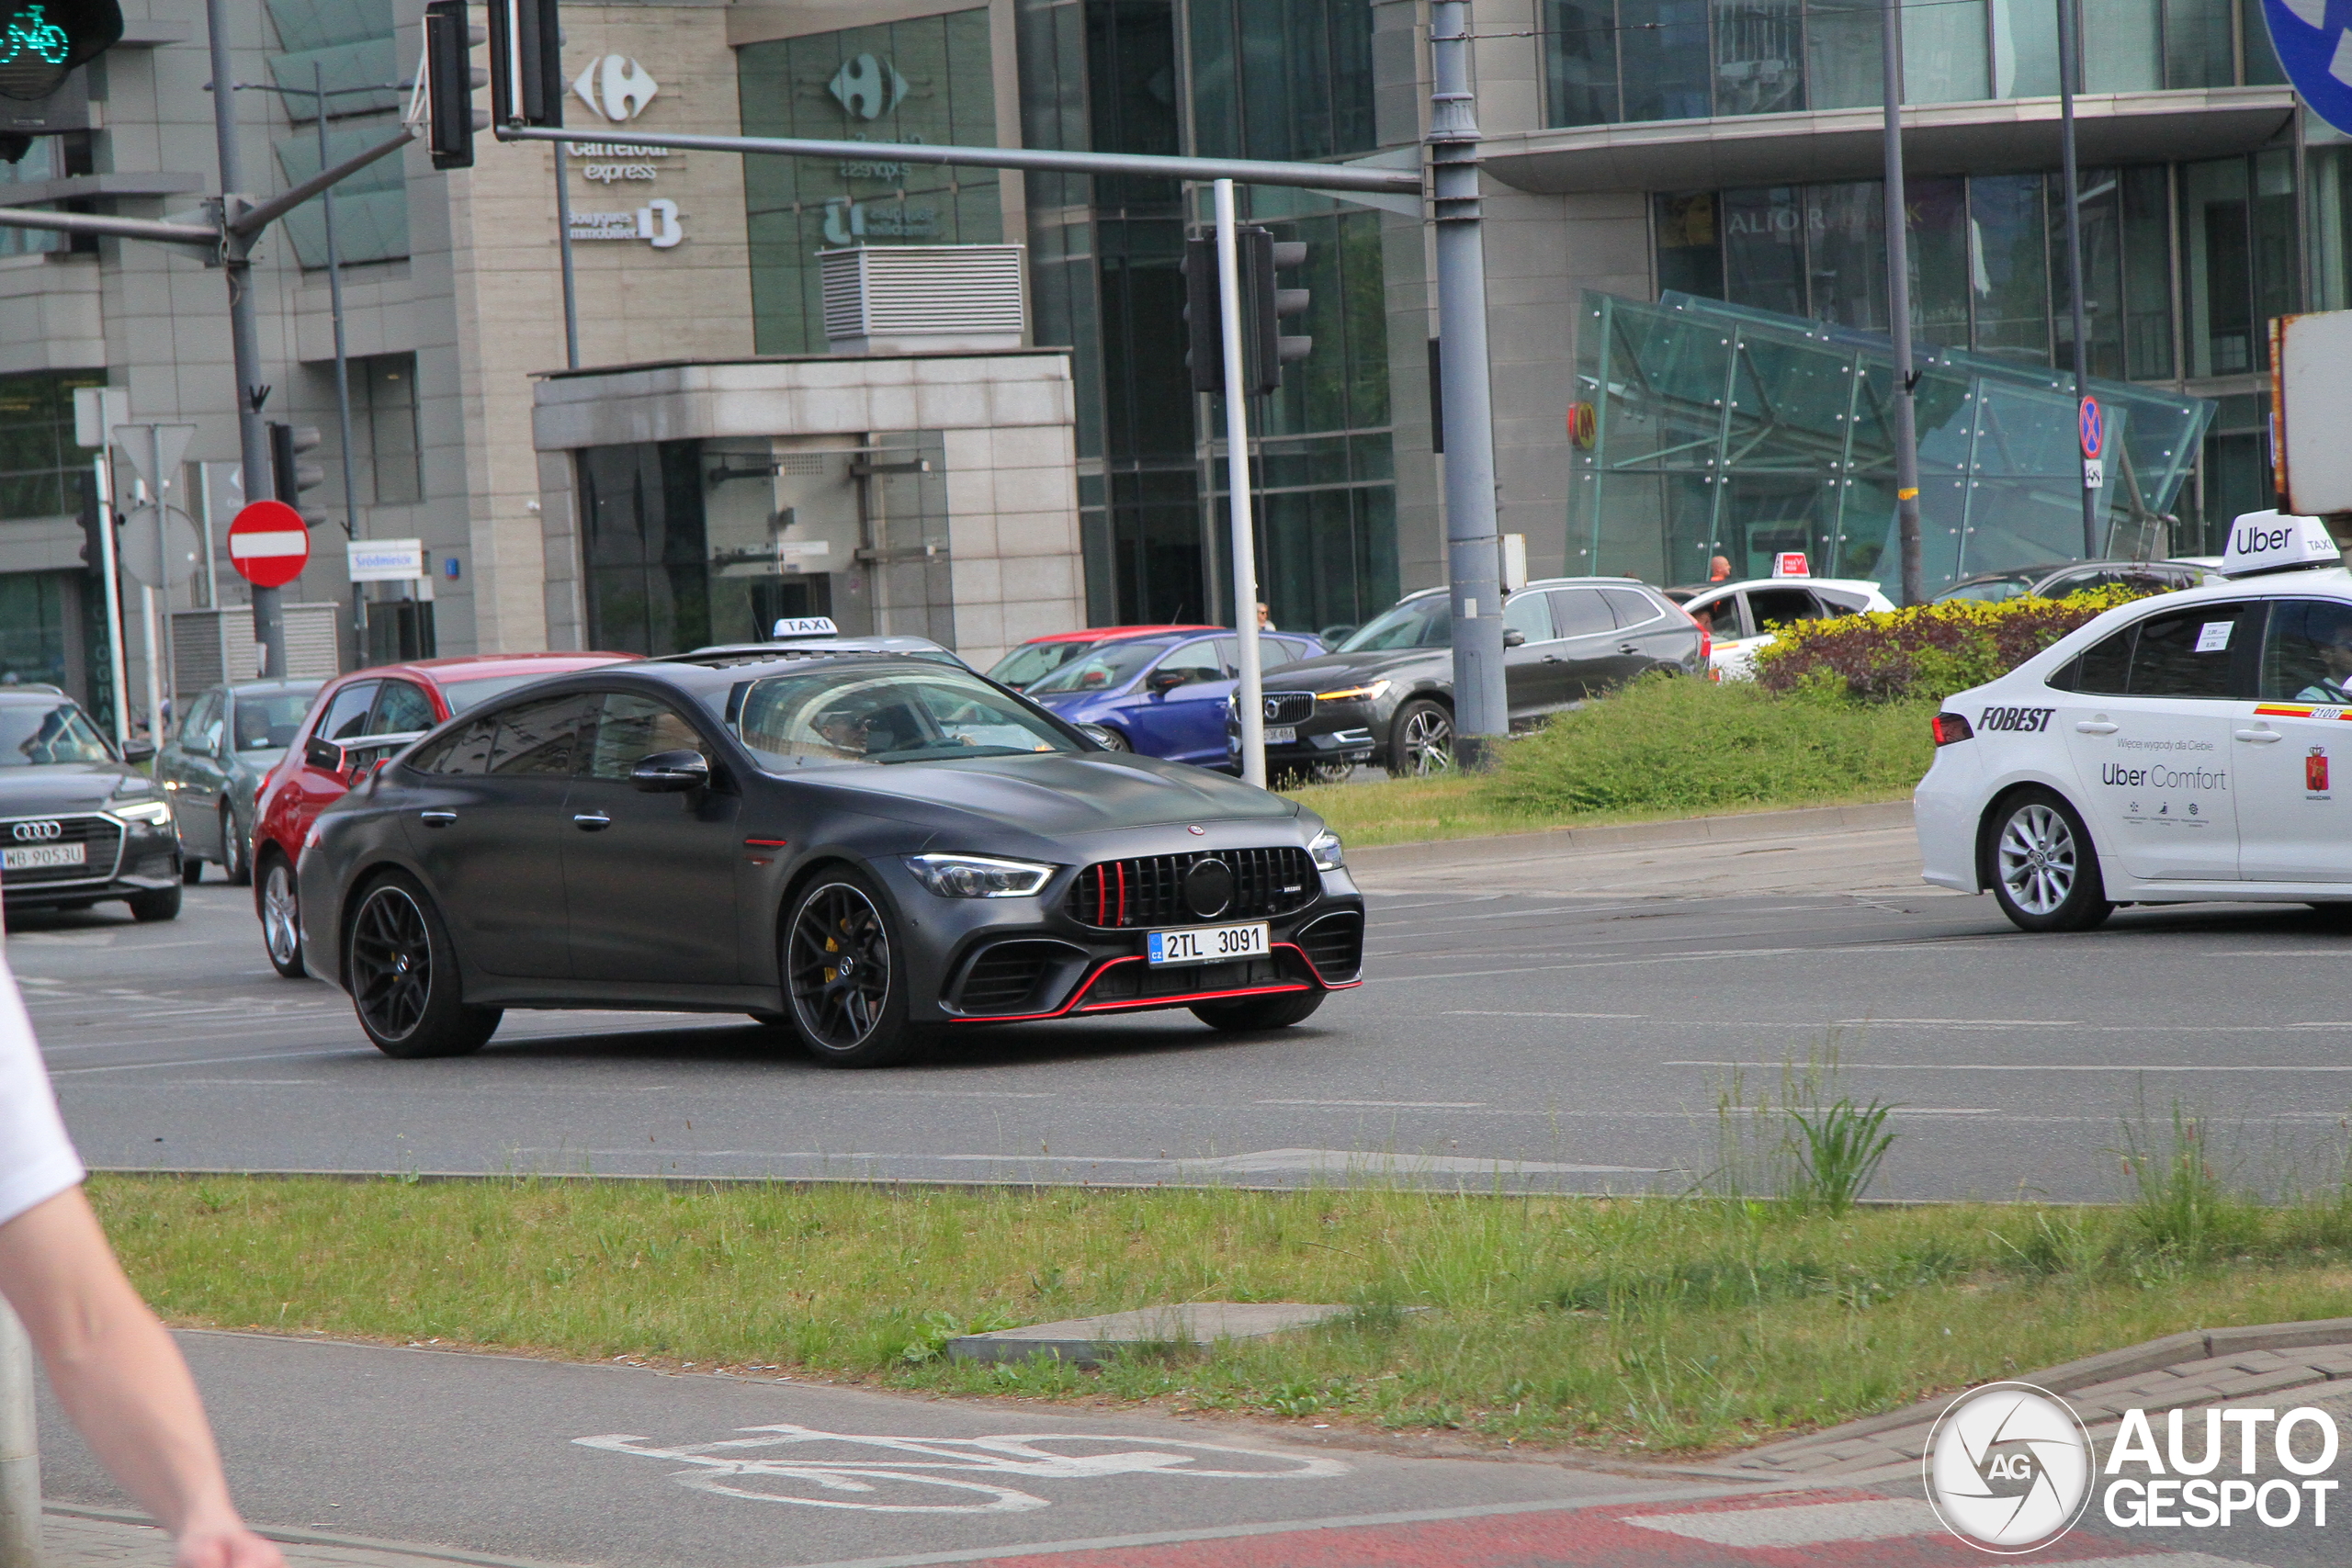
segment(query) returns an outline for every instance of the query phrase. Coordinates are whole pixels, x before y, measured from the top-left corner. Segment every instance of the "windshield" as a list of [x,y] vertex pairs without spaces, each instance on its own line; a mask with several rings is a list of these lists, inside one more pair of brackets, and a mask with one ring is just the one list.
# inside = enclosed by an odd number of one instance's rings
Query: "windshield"
[[1066,662],[1085,653],[1091,645],[1081,641],[1025,644],[1012,650],[987,672],[989,678],[1008,686],[1023,687],[1047,674]]
[[1936,602],[1965,601],[1985,603],[2000,603],[2025,595],[2030,585],[2029,581],[2016,578],[2003,577],[1956,585],[1935,597]]
[[544,672],[440,682],[439,689],[453,716],[467,712],[483,702],[538,680],[548,678]]
[[241,694],[235,697],[234,722],[237,750],[282,750],[288,746],[317,694],[315,687],[310,689],[257,694]]
[[758,680],[746,690],[733,728],[762,766],[771,770],[826,763],[890,763],[989,756],[1078,752],[1083,747],[1023,704],[968,674],[936,668],[837,669]]
[[1090,651],[1084,658],[1069,660],[1027,688],[1034,694],[1114,690],[1125,686],[1171,649],[1172,644],[1163,641],[1107,643]]
[[1402,602],[1354,632],[1336,651],[1342,652],[1391,650],[1419,648],[1450,647],[1451,615],[1447,597],[1441,593]]
[[63,763],[103,763],[113,760],[110,750],[75,705],[68,702],[47,706],[12,704],[0,706],[0,768]]

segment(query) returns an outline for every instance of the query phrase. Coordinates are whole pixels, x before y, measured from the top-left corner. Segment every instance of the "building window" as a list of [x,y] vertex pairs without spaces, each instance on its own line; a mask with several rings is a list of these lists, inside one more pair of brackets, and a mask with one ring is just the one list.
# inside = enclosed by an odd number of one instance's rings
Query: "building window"
[[51,518],[78,513],[96,452],[74,445],[74,389],[106,385],[105,371],[28,374],[0,378],[0,520]]
[[349,362],[356,459],[369,476],[372,502],[379,505],[413,504],[424,498],[415,357],[412,353],[362,357]]
[[1370,6],[1354,0],[1193,0],[1189,9],[1195,108],[1194,133],[1198,155],[1304,161],[1373,150],[1378,144],[1374,127]]
[[615,651],[662,654],[702,646],[710,641],[701,442],[689,440],[588,448],[578,455],[589,647]]
[[[312,176],[322,168],[316,128],[319,109],[308,94],[317,85],[328,91],[324,115],[337,125],[327,135],[327,161],[335,164],[380,143],[399,128],[394,114],[404,96],[388,86],[403,79],[413,62],[401,58],[391,0],[266,0],[281,51],[266,60],[275,85],[287,90],[274,96],[289,125],[303,128],[274,145],[281,171],[289,185]],[[377,162],[335,186],[336,253],[348,265],[403,258],[410,254],[403,160],[397,154]],[[313,200],[288,215],[283,224],[300,264],[308,270],[326,266],[325,203]]]
[[[1546,123],[1555,126],[1696,118],[1876,105],[1882,91],[1880,0],[1545,0]],[[2270,48],[2258,0],[2082,0],[2086,90],[2103,93],[2269,84],[2284,79]],[[1919,105],[2055,96],[2058,92],[2057,0],[1902,0],[1905,101]]]

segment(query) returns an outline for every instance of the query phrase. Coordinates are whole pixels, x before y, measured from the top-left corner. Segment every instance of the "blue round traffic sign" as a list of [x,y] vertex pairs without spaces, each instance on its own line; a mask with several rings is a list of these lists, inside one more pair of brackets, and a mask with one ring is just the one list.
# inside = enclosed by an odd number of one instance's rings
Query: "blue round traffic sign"
[[2262,0],[2273,47],[2290,82],[2314,113],[2336,129],[2352,134],[2352,0]]
[[2083,455],[2086,458],[2098,459],[2102,454],[2104,439],[2103,412],[2094,397],[2084,397],[2080,403],[2078,423]]

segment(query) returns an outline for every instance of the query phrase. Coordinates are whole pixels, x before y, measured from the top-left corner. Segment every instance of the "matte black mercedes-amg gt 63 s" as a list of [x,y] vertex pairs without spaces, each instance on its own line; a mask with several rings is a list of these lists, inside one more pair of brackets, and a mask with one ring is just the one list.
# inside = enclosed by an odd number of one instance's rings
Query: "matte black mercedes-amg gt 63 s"
[[298,863],[306,964],[348,991],[368,1036],[394,1057],[458,1055],[484,1044],[506,1007],[734,1010],[793,1030],[821,1061],[880,1066],[973,1024],[1182,1007],[1220,1030],[1267,1030],[1305,1020],[1330,990],[1358,984],[1364,912],[1334,835],[1290,801],[1206,770],[1104,749],[1031,703],[967,671],[910,657],[774,648],[616,665],[549,679],[447,723],[377,770],[318,818]]

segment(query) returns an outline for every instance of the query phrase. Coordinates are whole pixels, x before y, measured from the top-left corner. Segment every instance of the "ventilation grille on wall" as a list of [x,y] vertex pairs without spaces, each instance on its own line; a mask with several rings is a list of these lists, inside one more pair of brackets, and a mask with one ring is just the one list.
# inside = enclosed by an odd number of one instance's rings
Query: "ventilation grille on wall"
[[916,337],[1018,337],[1024,329],[1021,246],[1015,245],[865,246],[820,253],[824,324],[830,341]]

